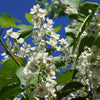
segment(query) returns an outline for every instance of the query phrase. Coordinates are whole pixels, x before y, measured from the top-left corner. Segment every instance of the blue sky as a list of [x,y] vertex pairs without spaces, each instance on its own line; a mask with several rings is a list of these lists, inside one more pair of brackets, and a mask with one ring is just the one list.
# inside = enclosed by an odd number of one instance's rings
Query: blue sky
[[[26,14],[24,13],[29,13],[31,8],[36,4],[35,0],[1,0],[0,5],[0,17],[2,12],[5,13],[9,14],[15,18],[23,22],[21,23],[23,24],[27,24],[28,25],[29,24],[27,20],[26,20],[24,16]],[[61,37],[65,37],[65,34],[64,27],[67,26],[67,25],[69,21],[70,20],[66,17],[60,17],[62,18],[58,18],[54,19],[55,25],[54,23],[54,27],[58,26],[63,25],[63,29],[62,27],[61,31],[59,31],[59,34],[61,34]],[[96,2],[100,4],[100,0],[88,0],[86,1]],[[6,31],[7,30],[4,30],[3,35],[4,37],[4,35]],[[0,55],[0,62],[2,58],[1,57]],[[0,47],[0,50],[2,50],[2,47]],[[47,1],[52,1],[50,0],[49,0]],[[1,51],[0,54],[1,56]],[[1,67],[1,63],[0,65]]]

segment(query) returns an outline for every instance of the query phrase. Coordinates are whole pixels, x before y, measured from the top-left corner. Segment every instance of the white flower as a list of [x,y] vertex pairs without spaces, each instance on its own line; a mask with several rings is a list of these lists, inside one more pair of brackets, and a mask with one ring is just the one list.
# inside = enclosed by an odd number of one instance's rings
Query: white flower
[[67,44],[68,45],[67,41],[65,40],[67,39],[62,38],[62,39],[58,41],[60,41],[62,45],[66,45]]
[[5,34],[4,38],[8,38],[12,33],[13,28],[12,28],[8,30],[7,29],[6,36]]
[[46,19],[49,25],[50,23],[51,25],[54,24],[53,20],[48,18]]
[[55,39],[58,40],[59,40],[60,35],[53,32],[52,33],[50,36]]
[[38,15],[41,19],[41,17],[44,18],[45,17],[47,13],[46,9],[41,9],[40,7]]
[[6,56],[6,53],[2,53],[1,56]]
[[100,21],[100,14],[97,14],[96,16],[95,23],[99,23]]
[[40,7],[38,3],[37,5],[34,5],[33,8],[34,9],[37,11],[37,9],[38,11]]
[[46,41],[48,44],[54,47],[57,45],[57,40],[50,38],[50,41]]
[[15,39],[17,39],[19,37],[20,33],[14,32],[12,32],[12,34],[10,36]]
[[49,31],[53,30],[52,29],[52,25],[44,23],[43,26],[45,28]]
[[23,44],[24,40],[23,38],[19,38],[18,40],[17,38],[17,42],[21,44],[22,42]]

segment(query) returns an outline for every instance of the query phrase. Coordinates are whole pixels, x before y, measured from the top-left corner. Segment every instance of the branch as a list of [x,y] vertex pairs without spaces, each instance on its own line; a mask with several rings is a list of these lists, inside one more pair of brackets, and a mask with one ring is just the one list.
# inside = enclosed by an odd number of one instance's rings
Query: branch
[[0,34],[1,37],[1,34],[3,30],[4,29],[1,29]]
[[0,41],[3,46],[7,52],[13,59],[20,67],[22,65],[16,61],[18,60],[15,59],[15,58],[10,52],[6,46],[1,39],[0,37]]

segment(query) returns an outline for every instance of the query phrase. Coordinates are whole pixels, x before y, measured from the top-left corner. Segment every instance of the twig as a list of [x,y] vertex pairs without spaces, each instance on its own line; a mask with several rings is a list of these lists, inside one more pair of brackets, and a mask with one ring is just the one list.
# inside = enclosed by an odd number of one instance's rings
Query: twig
[[18,60],[15,59],[15,58],[10,52],[6,46],[1,39],[0,37],[0,41],[2,45],[10,56],[11,56],[16,63],[20,66],[22,65],[16,61]]

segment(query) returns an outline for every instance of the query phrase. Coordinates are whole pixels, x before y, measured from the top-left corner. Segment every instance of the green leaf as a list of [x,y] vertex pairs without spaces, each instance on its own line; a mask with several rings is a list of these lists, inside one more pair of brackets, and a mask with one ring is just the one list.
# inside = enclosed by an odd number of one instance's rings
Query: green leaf
[[64,72],[58,76],[56,80],[58,86],[59,85],[64,84],[72,80],[73,78],[74,72],[76,71],[72,70],[66,70],[68,71]]
[[13,83],[15,84],[13,84],[9,86],[7,86],[3,88],[2,89],[0,92],[0,100],[13,100],[13,98],[18,97],[16,96],[22,92],[22,91],[19,86],[20,85]]
[[94,41],[93,45],[96,45],[99,49],[100,47],[100,32],[99,32],[95,40]]
[[70,82],[66,84],[62,90],[62,91],[66,91],[66,93],[68,89],[71,89],[75,91],[76,90],[81,89],[79,88],[83,87],[83,84],[79,82]]
[[54,32],[56,33],[61,30],[62,26],[58,26],[54,28]]
[[[19,67],[18,64],[16,64],[14,60],[11,58],[8,59],[8,60],[4,62],[4,63],[0,69],[0,90],[5,87],[9,85],[14,83],[18,83],[19,82],[17,78],[15,72],[16,74],[16,69]],[[21,58],[19,58],[20,62],[22,66],[25,66],[26,62],[25,59]],[[16,58],[17,61],[18,59],[18,57],[14,57]]]
[[57,69],[61,68],[65,66],[65,61],[63,57],[55,57],[54,61],[56,62],[54,62]]
[[20,67],[16,70],[16,74],[20,82],[20,86],[22,89],[23,84],[27,82],[26,81],[22,79],[22,77],[24,73],[23,71],[24,67]]
[[98,87],[97,89],[96,87],[96,92],[99,93],[100,93],[100,87]]
[[86,100],[88,98],[86,97],[79,97],[75,98],[70,100]]
[[78,9],[80,5],[84,0],[64,0],[65,4],[69,5],[76,8],[77,9]]
[[85,46],[91,47],[92,46],[95,39],[94,37],[86,37],[88,36],[84,37],[81,41],[79,45],[77,56],[78,58],[80,55],[82,51],[83,53],[84,49]]
[[33,16],[32,14],[27,13],[26,12],[25,17],[29,23],[33,24],[32,20]]
[[55,50],[50,48],[46,48],[46,52],[50,53],[48,54],[51,55]]
[[68,95],[72,92],[73,92],[81,88],[82,86],[83,88],[83,84],[79,82],[68,82],[63,88],[63,89],[57,92],[58,99],[59,97],[60,99],[67,96]]
[[22,25],[17,26],[22,30],[20,30],[17,32],[21,33],[19,37],[20,38],[24,38],[25,39],[29,37],[33,32],[32,27],[33,29],[33,25],[29,25],[29,26],[21,24]]
[[[74,27],[72,28],[68,27],[70,26],[66,27],[65,26],[66,36],[67,34],[67,39],[70,45],[70,47],[74,48],[72,50],[73,53],[75,49],[77,44],[78,44],[79,39],[81,35],[89,25],[95,13],[98,9],[99,5],[95,3],[87,2],[85,3],[80,5],[79,10],[79,11],[76,17],[74,15],[76,14],[74,14],[70,16],[69,14],[70,19],[74,19],[77,20],[78,24],[77,24],[74,29]],[[89,10],[93,11],[92,12],[90,15]]]
[[[23,72],[24,68],[25,67],[21,67],[17,69],[16,74],[20,82],[20,87],[23,88],[24,84],[25,82],[26,84],[26,80],[23,80],[22,78],[24,74],[24,70]],[[37,75],[33,73],[34,80],[33,78],[30,82],[31,85],[35,85],[38,81],[38,75]]]
[[16,22],[20,22],[20,21],[15,19],[11,16],[7,14],[3,13],[2,12],[0,19],[0,24],[1,28],[5,28],[9,27],[18,28],[18,26],[14,23]]
[[[38,83],[38,75],[36,74],[34,74],[34,79],[29,82],[31,83],[29,84],[34,85]],[[40,75],[39,77],[41,77]]]

